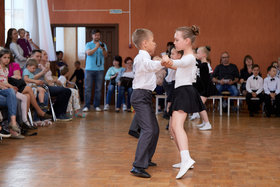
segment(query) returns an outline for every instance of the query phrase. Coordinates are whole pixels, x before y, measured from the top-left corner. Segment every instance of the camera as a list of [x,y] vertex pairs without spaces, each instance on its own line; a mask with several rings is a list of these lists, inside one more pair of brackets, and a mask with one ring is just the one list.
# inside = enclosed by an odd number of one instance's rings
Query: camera
[[104,43],[101,43],[100,45],[103,49],[104,47]]

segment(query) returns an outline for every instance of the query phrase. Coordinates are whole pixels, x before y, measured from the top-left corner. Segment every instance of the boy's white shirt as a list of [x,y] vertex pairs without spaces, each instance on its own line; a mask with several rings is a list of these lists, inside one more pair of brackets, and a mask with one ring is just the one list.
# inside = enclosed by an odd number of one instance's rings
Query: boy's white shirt
[[264,90],[265,94],[270,94],[270,91],[275,91],[276,95],[280,93],[280,80],[279,78],[275,76],[276,77],[272,77],[276,80],[273,81],[276,81],[272,83],[271,80],[272,78],[269,74],[264,80]]
[[256,80],[252,79],[256,76],[253,75],[249,77],[246,82],[246,90],[250,93],[252,93],[252,90],[257,90],[256,94],[258,95],[259,94],[263,91],[263,81],[262,76],[261,78],[258,74],[257,76],[258,80]]
[[133,85],[133,89],[144,89],[152,91],[156,88],[156,77],[155,72],[159,71],[162,68],[161,63],[160,61],[155,61],[151,60],[151,56],[150,55],[147,51],[143,50],[139,50],[139,51],[138,55],[134,58],[133,68],[134,74]]

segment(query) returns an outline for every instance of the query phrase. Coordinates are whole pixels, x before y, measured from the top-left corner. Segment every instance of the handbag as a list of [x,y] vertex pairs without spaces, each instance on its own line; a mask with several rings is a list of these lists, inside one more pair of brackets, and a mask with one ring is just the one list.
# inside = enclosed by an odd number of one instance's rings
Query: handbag
[[126,77],[122,77],[120,78],[121,86],[122,86],[126,88],[131,88],[132,86],[132,84],[133,78]]
[[25,89],[26,85],[25,81],[22,79],[17,79],[10,77],[8,77],[8,83],[18,88],[18,90],[20,93]]

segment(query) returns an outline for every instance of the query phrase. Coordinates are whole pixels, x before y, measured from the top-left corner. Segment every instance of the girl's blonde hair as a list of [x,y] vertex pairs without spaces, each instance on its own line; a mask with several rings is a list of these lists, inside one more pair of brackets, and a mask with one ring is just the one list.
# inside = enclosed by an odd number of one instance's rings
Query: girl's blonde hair
[[200,32],[199,26],[198,28],[196,25],[192,25],[191,27],[185,26],[177,28],[176,31],[178,31],[182,32],[182,35],[184,39],[189,38],[193,44],[195,42],[196,36],[198,36]]

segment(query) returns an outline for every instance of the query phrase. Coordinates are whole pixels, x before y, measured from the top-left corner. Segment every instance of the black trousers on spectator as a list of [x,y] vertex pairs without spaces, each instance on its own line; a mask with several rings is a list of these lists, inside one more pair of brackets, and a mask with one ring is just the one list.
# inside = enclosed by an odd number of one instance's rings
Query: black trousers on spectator
[[77,82],[76,83],[77,87],[78,87],[80,99],[82,103],[84,100],[84,82],[81,83]]
[[139,138],[135,156],[135,160],[133,164],[133,166],[143,168],[148,168],[148,164],[150,160],[151,161],[156,149],[157,144],[159,135],[159,128],[155,113],[152,107],[152,92],[148,90],[140,89],[134,89],[131,98],[131,103],[136,113],[135,118],[137,119],[135,119],[141,130]]
[[[275,96],[275,100],[273,101],[272,100],[270,95],[266,94],[265,95],[264,99],[266,112],[269,114],[271,114],[275,113],[276,115],[280,115],[280,94],[279,94]],[[271,103],[273,102],[273,104]]]
[[260,100],[251,100],[252,97],[253,99],[252,94],[253,93],[247,93],[246,98],[246,102],[248,105],[248,110],[251,112],[258,112],[260,108],[260,106],[263,102],[264,98],[264,95],[261,93],[257,95],[257,98]]
[[58,86],[48,86],[50,93],[51,97],[56,97],[54,105],[54,110],[57,117],[58,117],[62,114],[66,114],[66,112],[68,104],[69,99],[71,95],[71,91],[70,89]]

